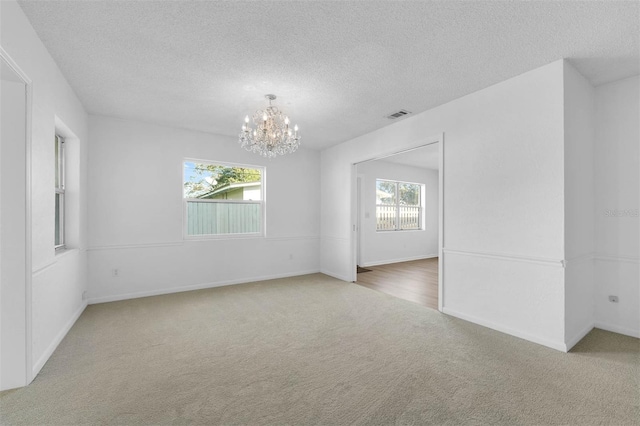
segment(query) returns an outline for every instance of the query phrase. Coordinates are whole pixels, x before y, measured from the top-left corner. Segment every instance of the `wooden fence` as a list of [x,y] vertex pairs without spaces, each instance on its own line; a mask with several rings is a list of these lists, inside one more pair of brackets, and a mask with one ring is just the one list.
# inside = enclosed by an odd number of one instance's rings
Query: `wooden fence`
[[391,230],[398,230],[421,229],[421,206],[413,206],[399,205],[401,206],[392,205],[378,204],[376,207],[376,228],[378,231]]
[[261,229],[261,204],[252,202],[224,202],[200,201],[189,200],[187,203],[187,235],[191,236],[204,235],[235,234],[260,233]]

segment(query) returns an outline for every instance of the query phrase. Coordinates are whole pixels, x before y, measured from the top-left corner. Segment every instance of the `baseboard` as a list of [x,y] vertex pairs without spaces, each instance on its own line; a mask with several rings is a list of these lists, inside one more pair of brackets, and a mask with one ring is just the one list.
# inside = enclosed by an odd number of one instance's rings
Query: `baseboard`
[[84,310],[87,306],[87,301],[83,301],[81,305],[78,310],[74,313],[70,319],[60,331],[52,342],[35,364],[33,365],[32,370],[32,378],[35,378],[40,371],[61,342],[78,319]]
[[569,351],[580,341],[596,326],[592,323],[566,342],[567,351]]
[[594,326],[596,328],[620,334],[626,335],[631,337],[640,338],[640,331],[629,328],[616,325],[609,324],[601,322],[596,322]]
[[549,340],[543,338],[506,327],[481,318],[459,312],[443,306],[442,312],[448,315],[467,321],[519,338],[535,343],[563,352],[568,352],[567,345],[563,342],[557,342]]
[[419,256],[415,256],[403,258],[390,259],[381,261],[367,262],[360,264],[361,267],[366,267],[383,265],[410,261],[428,259],[433,258],[437,258],[439,254],[428,254],[430,255]]
[[155,290],[129,293],[108,296],[94,297],[89,297],[88,304],[95,304],[146,297],[168,294],[219,287],[231,285],[262,281],[311,274],[320,272],[319,268],[314,270],[299,271],[288,273],[239,279],[216,282],[203,283],[199,284]]

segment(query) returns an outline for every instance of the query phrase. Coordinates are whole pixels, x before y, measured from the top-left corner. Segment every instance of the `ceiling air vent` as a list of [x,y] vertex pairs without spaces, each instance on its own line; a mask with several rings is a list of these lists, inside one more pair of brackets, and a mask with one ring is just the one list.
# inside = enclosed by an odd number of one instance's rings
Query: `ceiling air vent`
[[397,119],[405,116],[411,114],[411,112],[409,111],[404,110],[400,110],[398,111],[388,115],[387,118],[390,119]]

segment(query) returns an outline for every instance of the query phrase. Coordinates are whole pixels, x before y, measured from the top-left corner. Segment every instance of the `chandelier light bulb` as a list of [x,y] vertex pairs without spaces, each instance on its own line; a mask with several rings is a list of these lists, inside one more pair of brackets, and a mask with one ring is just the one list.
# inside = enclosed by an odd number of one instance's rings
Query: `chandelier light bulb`
[[245,118],[245,123],[247,123],[248,125],[249,121],[249,117],[248,114]]
[[289,118],[287,117],[285,117],[285,123],[287,126],[288,128],[289,122]]

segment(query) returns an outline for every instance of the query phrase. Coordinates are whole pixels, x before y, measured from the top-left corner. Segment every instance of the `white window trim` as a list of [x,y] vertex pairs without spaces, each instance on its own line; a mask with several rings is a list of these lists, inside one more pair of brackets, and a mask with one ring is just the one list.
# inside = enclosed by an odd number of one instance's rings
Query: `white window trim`
[[[266,238],[266,232],[266,166],[254,165],[223,161],[207,160],[191,158],[184,158],[181,163],[181,196],[183,207],[183,216],[182,220],[183,240],[190,241],[222,240],[226,239],[243,239]],[[184,198],[184,170],[186,162],[201,163],[199,164],[217,165],[255,169],[260,170],[261,174],[261,200],[257,201],[247,200],[220,200],[189,198]],[[192,235],[188,235],[188,230],[187,203],[190,201],[231,204],[229,203],[250,204],[256,204],[261,205],[260,214],[260,231],[252,233],[214,234]]]
[[[425,202],[426,190],[426,184],[422,183],[380,178],[375,178],[377,190],[377,182],[382,181],[394,183],[396,186],[396,201],[395,205],[396,211],[396,229],[377,229],[377,210],[379,206],[389,206],[387,205],[375,204],[376,210],[376,232],[386,233],[389,232],[409,232],[424,231],[426,230],[425,221],[426,206]],[[399,218],[400,202],[398,194],[398,184],[403,184],[418,185],[420,188],[420,197],[419,212],[420,228],[408,228],[404,229],[399,227],[399,222],[397,218]]]
[[66,165],[65,158],[65,142],[63,137],[57,134],[55,135],[58,152],[57,164],[58,170],[58,186],[55,186],[55,194],[59,196],[60,222],[59,226],[60,244],[55,245],[55,235],[54,238],[54,247],[56,251],[60,251],[66,249],[65,228],[65,213],[66,209],[65,180],[66,176],[65,169]]

